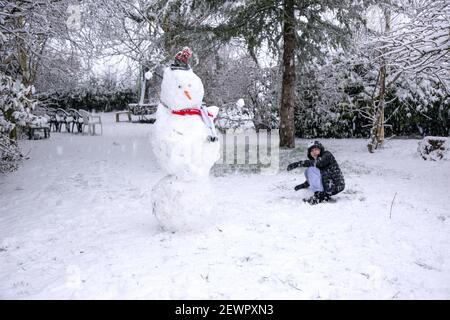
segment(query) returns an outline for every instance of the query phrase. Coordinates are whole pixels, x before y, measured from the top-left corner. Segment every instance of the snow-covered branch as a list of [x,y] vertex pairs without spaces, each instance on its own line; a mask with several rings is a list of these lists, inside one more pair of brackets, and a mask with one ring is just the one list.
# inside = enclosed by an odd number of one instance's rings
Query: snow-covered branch
[[450,7],[450,3],[445,0],[425,0],[421,1],[415,1],[416,6],[412,6],[407,12],[410,13],[403,19],[406,20],[391,32],[385,35],[378,37],[375,41],[376,49],[380,56],[388,62],[389,67],[397,72],[407,73],[412,75],[434,80],[438,79],[445,88],[450,92]]

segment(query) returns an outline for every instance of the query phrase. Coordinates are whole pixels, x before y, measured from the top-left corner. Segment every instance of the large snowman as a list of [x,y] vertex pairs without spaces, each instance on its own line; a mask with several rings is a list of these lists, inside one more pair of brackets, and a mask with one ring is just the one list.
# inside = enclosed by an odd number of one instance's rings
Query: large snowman
[[199,227],[211,219],[211,191],[209,181],[209,173],[211,168],[220,157],[220,144],[217,137],[213,121],[219,111],[217,107],[202,107],[204,88],[201,80],[192,70],[187,63],[191,53],[190,48],[185,48],[175,57],[175,63],[165,69],[161,86],[160,102],[157,109],[152,142],[153,151],[160,165],[167,174],[152,189],[153,207],[153,213],[157,219],[162,229],[170,231],[186,230]]

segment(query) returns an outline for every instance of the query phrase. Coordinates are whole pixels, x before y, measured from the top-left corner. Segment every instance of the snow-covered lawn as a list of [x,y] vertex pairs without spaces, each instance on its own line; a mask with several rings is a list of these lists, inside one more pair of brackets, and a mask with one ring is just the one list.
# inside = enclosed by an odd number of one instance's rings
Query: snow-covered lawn
[[[195,231],[171,233],[160,232],[151,211],[151,187],[164,175],[155,162],[150,146],[151,124],[113,123],[113,114],[103,114],[104,136],[92,136],[53,132],[50,140],[20,142],[30,159],[16,172],[0,178],[0,299],[83,299],[364,299],[450,299],[450,161],[426,162],[417,155],[417,140],[391,140],[382,151],[372,154],[367,153],[365,140],[322,140],[323,144],[333,152],[341,166],[346,179],[347,189],[336,197],[337,202],[311,206],[301,201],[302,193],[292,191],[296,184],[303,182],[303,168],[268,176],[243,174],[215,176],[211,178],[216,195],[212,200],[216,209],[210,219]],[[306,140],[297,140],[300,149],[290,154],[303,154]],[[283,153],[284,165],[289,154]]]

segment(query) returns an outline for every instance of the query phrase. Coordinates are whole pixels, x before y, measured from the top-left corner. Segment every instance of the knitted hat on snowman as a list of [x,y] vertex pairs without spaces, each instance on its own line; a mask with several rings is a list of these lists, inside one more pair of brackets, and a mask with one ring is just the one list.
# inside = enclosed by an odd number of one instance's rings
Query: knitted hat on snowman
[[192,55],[192,50],[188,47],[184,47],[182,50],[177,53],[175,57],[174,62],[171,66],[172,71],[173,70],[188,70],[190,69],[190,65],[188,63],[189,60]]

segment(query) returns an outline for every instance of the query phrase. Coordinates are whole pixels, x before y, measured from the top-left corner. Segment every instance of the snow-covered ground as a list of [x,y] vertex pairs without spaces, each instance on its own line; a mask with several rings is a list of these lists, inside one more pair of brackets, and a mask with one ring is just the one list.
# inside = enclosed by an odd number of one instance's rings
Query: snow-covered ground
[[[113,114],[103,114],[104,136],[95,136],[55,133],[47,140],[21,142],[23,149],[30,157],[17,172],[0,177],[0,298],[5,299],[355,299],[450,299],[450,161],[426,162],[417,155],[417,140],[392,140],[378,153],[368,154],[365,140],[321,140],[333,152],[345,174],[347,189],[336,197],[337,202],[311,206],[301,201],[302,193],[292,191],[296,184],[303,182],[303,169],[271,175],[227,174],[210,177],[217,196],[211,199],[216,209],[210,220],[199,223],[196,231],[169,233],[161,232],[151,212],[152,186],[165,174],[157,167],[149,142],[152,126],[147,124],[113,123]],[[283,165],[305,151],[306,140],[297,140],[298,150],[283,153]]]

